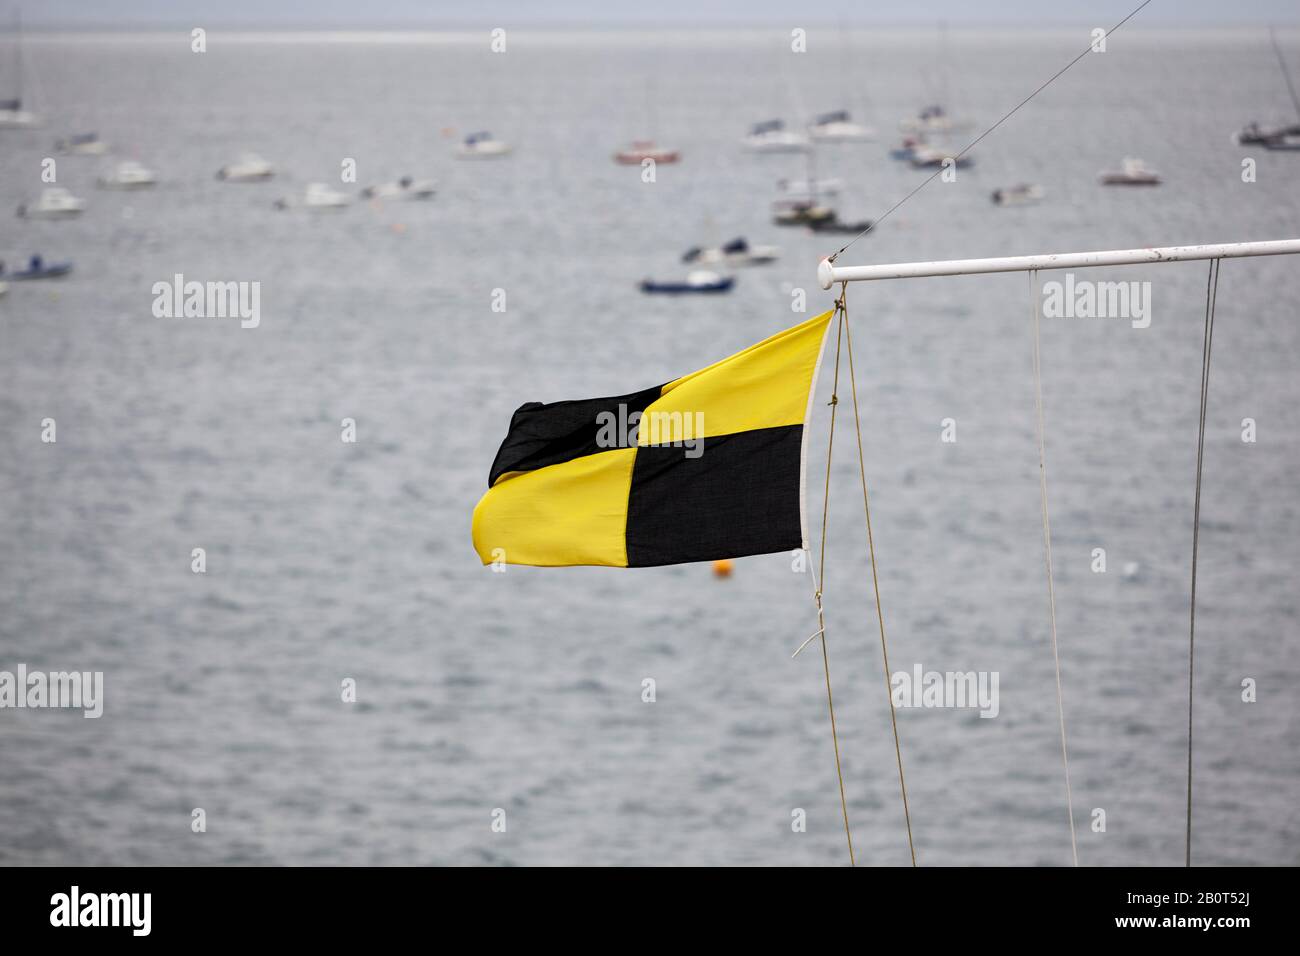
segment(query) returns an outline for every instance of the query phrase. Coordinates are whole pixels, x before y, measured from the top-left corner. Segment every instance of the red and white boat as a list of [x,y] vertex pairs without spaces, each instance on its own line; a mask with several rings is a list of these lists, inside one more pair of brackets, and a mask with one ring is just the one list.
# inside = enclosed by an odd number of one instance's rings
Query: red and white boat
[[674,163],[679,161],[680,155],[678,151],[670,148],[657,146],[653,140],[638,140],[632,142],[629,147],[615,153],[613,158],[617,163],[625,165],[641,165],[646,159],[653,160],[656,164],[663,163]]

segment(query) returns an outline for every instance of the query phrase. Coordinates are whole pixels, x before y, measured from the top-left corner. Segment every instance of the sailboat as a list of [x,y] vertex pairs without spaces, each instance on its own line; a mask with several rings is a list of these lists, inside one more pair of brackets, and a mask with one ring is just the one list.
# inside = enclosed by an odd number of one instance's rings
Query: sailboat
[[848,110],[838,110],[818,115],[809,126],[809,134],[815,141],[824,142],[858,143],[874,141],[875,136],[874,129],[852,121]]
[[[627,146],[613,153],[613,160],[620,165],[641,165],[648,159],[657,164],[667,164],[679,162],[680,154],[677,149],[658,145],[652,135],[648,137],[634,140]],[[646,112],[649,117],[648,127],[653,134],[658,124],[655,118],[655,94],[648,80],[645,91],[646,103]]]
[[748,151],[758,153],[775,153],[806,152],[812,148],[809,139],[805,134],[787,129],[783,120],[774,119],[753,124],[749,133],[741,140],[742,144]]
[[784,226],[805,226],[815,233],[862,233],[872,226],[872,221],[850,222],[841,220],[833,208],[819,202],[816,187],[818,181],[815,174],[815,150],[809,149],[806,158],[806,183],[810,188],[806,195],[779,199],[773,205],[773,224]]
[[8,99],[0,100],[0,129],[12,129],[35,128],[42,124],[39,116],[23,108],[23,91],[22,84],[24,68],[22,52],[21,16],[15,13],[15,21],[17,80],[16,96]]
[[[1300,123],[1273,127],[1265,127],[1256,122],[1251,122],[1234,135],[1233,140],[1238,145],[1261,145],[1270,150],[1300,150]],[[1300,99],[1280,47],[1277,42],[1274,28],[1269,27],[1270,40],[1296,113],[1300,116]]]

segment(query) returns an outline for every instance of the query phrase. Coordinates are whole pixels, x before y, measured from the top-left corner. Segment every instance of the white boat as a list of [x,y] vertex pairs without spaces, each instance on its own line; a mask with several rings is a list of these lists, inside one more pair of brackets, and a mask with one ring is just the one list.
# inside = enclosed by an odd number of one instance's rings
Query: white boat
[[960,121],[952,119],[940,105],[932,105],[921,110],[916,117],[904,120],[899,125],[901,132],[924,134],[931,133],[949,133],[970,130],[974,125],[968,121]]
[[108,144],[94,132],[78,134],[56,141],[54,150],[65,155],[87,155],[92,156],[103,155],[108,152]]
[[990,196],[994,204],[1004,206],[1036,204],[1044,198],[1045,192],[1042,186],[1034,184],[1019,184],[1012,186],[995,190]]
[[276,201],[274,205],[279,209],[301,208],[314,211],[341,209],[351,204],[352,200],[350,196],[323,183],[309,183],[301,199],[283,198]]
[[1141,159],[1128,157],[1122,161],[1121,169],[1117,170],[1105,171],[1099,174],[1099,182],[1104,185],[1156,186],[1160,184],[1161,178],[1157,172],[1147,167]]
[[874,140],[876,133],[874,129],[852,121],[847,111],[841,110],[819,115],[808,128],[812,139],[821,142],[869,142]]
[[432,198],[436,191],[436,184],[431,180],[416,180],[409,176],[405,176],[398,180],[364,188],[361,193],[362,197],[368,199],[407,199],[420,200]]
[[102,188],[117,189],[138,189],[152,187],[157,183],[157,178],[154,172],[141,164],[133,160],[127,160],[120,163],[109,173],[98,178],[98,183]]
[[973,164],[973,159],[968,155],[954,156],[952,152],[938,149],[922,144],[916,144],[912,149],[910,163],[913,168],[922,169],[930,168],[939,169],[944,167],[945,161],[951,158],[957,168],[965,168]]
[[16,98],[0,102],[0,129],[13,129],[36,128],[41,125],[41,119],[35,114],[23,109],[21,99]]
[[810,139],[806,134],[786,129],[784,121],[778,119],[758,123],[752,126],[750,132],[740,141],[746,150],[758,153],[781,153],[804,152],[811,150],[812,146]]
[[507,155],[512,152],[512,146],[493,137],[491,133],[484,131],[471,134],[458,146],[457,153],[458,158],[467,159],[499,158]]
[[732,267],[742,267],[766,264],[779,260],[782,251],[778,246],[762,245],[752,246],[741,236],[719,247],[695,247],[687,251],[683,256],[683,262],[695,265],[722,265]]
[[17,92],[12,98],[0,100],[0,129],[23,129],[40,127],[42,122],[39,116],[32,112],[23,108],[23,96],[22,85],[24,68],[21,21],[19,12],[15,11],[15,25],[17,72]]
[[37,201],[20,206],[17,212],[20,217],[31,219],[63,219],[76,217],[86,209],[86,201],[74,196],[69,190],[62,187],[48,187],[43,189]]
[[777,188],[781,193],[791,196],[828,196],[838,194],[844,186],[841,179],[832,177],[823,179],[801,180],[782,179],[777,181]]
[[257,182],[271,179],[275,173],[274,167],[256,154],[247,153],[240,156],[236,162],[222,167],[216,174],[217,179],[229,182]]

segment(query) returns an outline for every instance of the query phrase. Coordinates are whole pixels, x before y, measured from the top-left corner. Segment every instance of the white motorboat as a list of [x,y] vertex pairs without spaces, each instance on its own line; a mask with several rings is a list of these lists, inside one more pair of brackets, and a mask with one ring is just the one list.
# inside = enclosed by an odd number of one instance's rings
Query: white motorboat
[[100,177],[98,183],[102,188],[127,190],[147,188],[156,185],[157,178],[154,172],[141,164],[133,160],[127,160],[120,163],[110,172]]
[[832,177],[821,179],[803,179],[799,180],[783,179],[777,181],[777,189],[782,193],[789,196],[829,196],[838,194],[843,189],[843,181],[838,178]]
[[1013,186],[995,190],[991,195],[992,202],[997,205],[1006,206],[1035,204],[1041,201],[1045,194],[1044,188],[1036,184],[1018,184]]
[[106,154],[109,148],[108,143],[101,139],[97,133],[91,131],[90,133],[78,134],[56,141],[55,150],[61,154],[70,155],[97,156]]
[[216,174],[217,179],[229,182],[257,182],[271,179],[275,173],[274,166],[255,154],[247,153],[240,156],[237,161],[222,167]]
[[20,217],[31,219],[44,219],[48,220],[72,218],[81,214],[86,209],[86,202],[75,196],[67,189],[60,187],[48,187],[43,189],[37,201],[20,206],[17,212]]
[[782,253],[778,246],[762,245],[752,246],[741,236],[719,247],[695,247],[687,251],[682,258],[685,263],[695,265],[721,265],[731,267],[741,267],[767,264],[777,261]]
[[300,199],[284,198],[277,200],[274,205],[279,209],[300,208],[313,211],[334,210],[343,208],[351,204],[352,200],[350,196],[323,183],[309,183]]
[[973,159],[968,155],[955,156],[952,152],[942,150],[922,144],[916,144],[912,149],[910,163],[913,168],[922,169],[932,168],[937,169],[943,168],[946,160],[953,159],[956,168],[966,168],[973,164]]
[[789,130],[785,126],[784,121],[777,119],[755,124],[741,142],[745,149],[758,153],[781,153],[804,152],[811,150],[812,146],[810,139],[806,134]]
[[813,140],[821,142],[869,142],[874,140],[876,132],[873,128],[852,121],[848,111],[841,110],[820,114],[808,128]]
[[970,130],[973,126],[972,122],[953,120],[940,105],[932,105],[921,110],[916,117],[904,120],[899,124],[901,132],[922,134],[935,133],[949,133]]
[[479,159],[504,157],[512,152],[512,146],[493,137],[491,133],[484,131],[471,134],[458,146],[457,153],[458,158],[465,159]]
[[405,199],[420,200],[432,198],[436,191],[436,184],[431,180],[416,180],[409,176],[405,176],[396,181],[368,187],[362,190],[361,197],[368,199],[388,199],[401,200]]
[[1104,185],[1149,186],[1159,185],[1161,181],[1160,175],[1154,170],[1147,167],[1141,159],[1128,157],[1122,161],[1121,169],[1117,170],[1104,171],[1099,174],[1099,182]]

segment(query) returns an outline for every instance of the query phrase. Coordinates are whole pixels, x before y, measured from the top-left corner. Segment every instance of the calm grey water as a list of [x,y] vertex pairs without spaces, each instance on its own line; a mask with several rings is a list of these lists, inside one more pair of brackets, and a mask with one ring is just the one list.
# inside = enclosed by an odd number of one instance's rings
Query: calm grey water
[[[1086,32],[952,33],[944,57],[933,34],[811,31],[809,54],[789,54],[783,32],[509,33],[506,55],[489,54],[486,37],[211,37],[199,56],[184,35],[30,38],[28,53],[45,130],[0,134],[0,210],[36,197],[54,138],[91,128],[162,176],[156,191],[121,195],[94,189],[105,160],[58,156],[58,181],[91,202],[79,221],[38,224],[0,215],[0,255],[75,259],[70,279],[13,285],[0,305],[0,668],[104,670],[106,714],[0,710],[0,862],[48,864],[836,864],[847,863],[819,652],[789,656],[815,626],[809,581],[784,554],[743,559],[725,582],[700,565],[638,570],[480,568],[469,542],[469,518],[513,409],[522,402],[607,395],[675,378],[793,323],[791,288],[807,290],[809,315],[831,307],[813,272],[836,241],[768,225],[775,179],[804,174],[799,158],[744,155],[736,142],[751,121],[847,106],[881,131],[878,143],[822,148],[817,172],[846,179],[845,217],[877,216],[924,177],[885,158],[898,120],[945,92],[953,111],[987,126],[1087,44]],[[898,712],[915,838],[922,865],[1070,863],[1039,512],[1026,276],[1008,275],[857,285],[850,292],[879,573],[893,668],[999,672],[1000,716],[947,708]],[[1059,637],[1081,864],[1180,864],[1183,852],[1189,564],[1205,263],[1080,273],[1079,278],[1150,281],[1152,326],[1134,330],[1125,319],[1043,320],[1042,343]],[[1157,32],[1128,27],[982,143],[956,183],[933,182],[844,258],[867,262],[1300,236],[1299,157],[1229,144],[1242,122],[1288,120],[1286,89],[1261,32]],[[1223,264],[1207,435],[1197,631],[1195,860],[1209,864],[1300,863],[1297,574],[1298,263],[1277,258]],[[858,862],[908,864],[850,430],[836,438],[826,590],[830,660]],[[682,249],[739,235],[785,247],[780,264],[743,273],[730,297],[675,301],[641,297],[638,279],[675,274]],[[435,202],[355,207],[327,217],[273,211],[272,200],[316,180],[337,183],[342,158],[357,159],[360,185],[409,173],[439,180]],[[262,282],[261,323],[153,317],[151,284],[180,272],[190,279]],[[649,129],[685,154],[649,185],[608,154]],[[1094,176],[1126,155],[1140,155],[1167,177],[1159,190],[1103,190]],[[501,163],[457,163],[449,130],[490,129],[517,146]],[[213,171],[250,148],[283,170],[269,185],[219,184]],[[994,209],[989,190],[1028,179],[1049,191],[1036,208]],[[824,416],[813,437],[810,485],[825,469]],[[1258,159],[1258,182],[1241,182],[1242,156]],[[340,442],[342,418],[357,420],[358,443]],[[190,573],[194,547],[208,551],[207,574]],[[942,419],[957,420],[957,443],[940,443]],[[57,444],[39,441],[45,417],[57,419]],[[1241,702],[1242,679],[1258,681],[1258,703]],[[339,700],[344,678],[357,681],[358,703]],[[207,833],[190,832],[194,807],[207,811]],[[1245,417],[1258,421],[1258,442],[1240,441]],[[1107,549],[1107,574],[1089,568],[1096,547]],[[791,832],[793,809],[807,810],[807,833]]]

